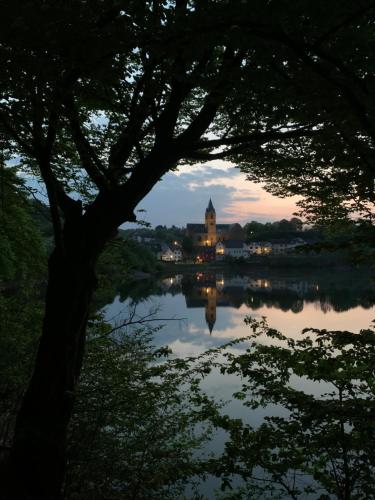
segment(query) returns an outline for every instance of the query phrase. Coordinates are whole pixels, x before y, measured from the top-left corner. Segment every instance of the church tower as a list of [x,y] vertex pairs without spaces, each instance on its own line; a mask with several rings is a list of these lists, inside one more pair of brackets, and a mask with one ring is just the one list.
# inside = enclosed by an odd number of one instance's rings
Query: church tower
[[205,317],[207,325],[209,329],[210,334],[211,334],[215,324],[216,320],[216,315],[217,295],[217,291],[216,287],[210,287],[206,288],[206,292],[207,300],[205,307]]
[[205,245],[209,246],[213,246],[217,244],[216,221],[216,213],[210,197],[209,203],[206,209],[205,214],[205,225],[207,234],[207,238],[205,244]]

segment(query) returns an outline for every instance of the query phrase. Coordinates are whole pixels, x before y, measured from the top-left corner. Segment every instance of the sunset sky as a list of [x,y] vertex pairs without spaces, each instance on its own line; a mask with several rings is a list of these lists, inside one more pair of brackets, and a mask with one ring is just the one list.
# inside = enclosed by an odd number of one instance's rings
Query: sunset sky
[[212,166],[204,165],[184,166],[180,167],[178,172],[169,173],[157,184],[149,195],[136,208],[145,210],[144,214],[138,212],[137,217],[148,222],[153,226],[160,224],[167,225],[185,226],[189,222],[203,222],[204,211],[211,196],[216,211],[218,223],[238,222],[242,224],[254,220],[262,222],[277,220],[292,217],[296,208],[295,204],[296,198],[281,199],[268,194],[260,185],[247,181],[244,174],[227,162],[217,160]]

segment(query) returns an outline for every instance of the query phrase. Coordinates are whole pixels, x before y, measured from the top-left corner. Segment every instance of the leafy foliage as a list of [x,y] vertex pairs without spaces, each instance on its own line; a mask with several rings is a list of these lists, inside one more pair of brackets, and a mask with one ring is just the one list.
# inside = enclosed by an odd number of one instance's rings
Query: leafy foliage
[[31,216],[30,203],[22,181],[17,175],[16,170],[10,168],[0,167],[0,333],[0,446],[7,448],[11,442],[15,415],[32,370],[35,352],[41,329],[43,305],[42,297],[46,274],[46,255],[41,234]]
[[205,465],[200,448],[210,435],[208,417],[217,411],[217,406],[201,392],[199,385],[201,378],[200,366],[194,367],[194,361],[168,360],[171,352],[166,348],[156,349],[152,347],[152,337],[159,328],[139,328],[129,332],[117,330],[115,335],[110,335],[111,327],[100,321],[91,326],[87,353],[78,392],[78,399],[70,431],[69,467],[65,488],[66,499],[118,499],[122,498],[143,499],[175,499],[205,471]]
[[[261,498],[277,497],[303,498],[310,493],[321,499],[329,498],[333,494],[336,498],[345,499],[354,498],[363,499],[372,497],[375,472],[374,440],[375,436],[374,418],[375,404],[374,381],[374,358],[375,334],[373,330],[363,330],[359,333],[306,329],[303,334],[311,333],[315,338],[308,336],[299,341],[289,338],[268,327],[265,321],[258,322],[248,317],[247,322],[252,330],[252,341],[244,354],[238,355],[227,353],[228,364],[222,367],[222,372],[240,375],[243,379],[243,386],[234,396],[251,409],[272,406],[272,416],[266,416],[263,423],[257,428],[229,418],[223,418],[221,423],[230,434],[230,439],[226,444],[225,455],[218,470],[230,485],[231,474],[240,475],[246,482],[239,497],[238,492],[225,498],[239,498],[253,491],[265,495]],[[296,380],[303,386],[305,381],[320,382],[320,387],[310,390],[311,384],[306,384],[306,391],[296,388]]]
[[180,242],[184,239],[185,235],[185,229],[174,226],[168,227],[164,225],[157,225],[154,229],[150,228],[135,229],[121,230],[120,234],[127,238],[135,235],[139,236],[143,238],[154,238],[161,241],[165,242],[170,245],[174,243],[175,241]]
[[255,221],[251,221],[244,226],[244,228],[248,242],[261,240],[274,241],[285,238],[290,239],[299,237],[308,242],[314,242],[321,239],[323,237],[321,228],[313,228],[307,229],[302,232],[303,224],[301,220],[295,217],[289,220],[283,219],[279,221],[263,223]]
[[2,166],[0,169],[0,283],[11,280],[27,280],[39,274],[42,270],[45,263],[45,255],[41,236],[30,214],[30,205],[27,194],[21,179],[16,174],[16,170]]

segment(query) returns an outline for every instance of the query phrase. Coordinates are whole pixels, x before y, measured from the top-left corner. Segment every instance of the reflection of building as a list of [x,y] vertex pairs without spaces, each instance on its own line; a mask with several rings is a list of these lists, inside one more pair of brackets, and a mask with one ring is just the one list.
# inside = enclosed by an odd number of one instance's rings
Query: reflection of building
[[212,333],[217,317],[217,307],[238,307],[243,303],[244,295],[243,288],[234,286],[228,291],[224,289],[224,276],[207,273],[197,273],[190,284],[190,286],[185,286],[185,293],[186,304],[188,308],[205,308],[205,318],[210,334]]
[[212,333],[213,328],[216,321],[216,317],[217,295],[217,289],[214,287],[207,287],[206,290],[207,301],[205,307],[205,316],[206,322],[209,328],[210,333]]
[[176,274],[176,275],[165,278],[161,280],[161,281],[163,288],[165,291],[174,286],[176,286],[181,287],[183,276],[182,274]]
[[348,310],[361,304],[362,307],[372,307],[375,299],[369,299],[369,291],[366,287],[359,296],[350,288],[332,288],[332,284],[324,285],[308,279],[301,280],[296,277],[260,277],[252,275],[217,274],[213,272],[199,272],[193,275],[180,275],[163,279],[163,290],[173,294],[182,290],[185,297],[187,308],[198,308],[202,310],[210,333],[216,328],[220,328],[220,323],[222,319],[217,308],[225,307],[240,308],[243,304],[254,311],[264,307],[299,313],[303,310],[306,303],[315,303],[318,309],[324,312],[332,310],[340,312]]
[[304,304],[304,296],[312,290],[316,293],[316,285],[296,280],[253,278],[247,275],[228,275],[200,272],[193,277],[190,277],[187,283],[182,282],[182,286],[188,308],[204,308],[206,323],[211,334],[217,321],[217,308],[224,307],[238,308],[245,304],[253,310],[266,306],[271,306],[285,311],[302,312]]

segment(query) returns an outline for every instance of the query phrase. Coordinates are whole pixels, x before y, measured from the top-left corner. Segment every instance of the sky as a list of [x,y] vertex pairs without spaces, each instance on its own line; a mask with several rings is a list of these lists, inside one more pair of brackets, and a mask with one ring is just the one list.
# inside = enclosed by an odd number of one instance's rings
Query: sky
[[[136,212],[137,218],[149,222],[153,227],[160,224],[169,226],[174,225],[181,227],[190,222],[202,223],[205,211],[210,197],[216,210],[217,223],[229,223],[236,222],[243,224],[252,220],[263,222],[279,220],[284,218],[290,219],[296,210],[297,197],[283,199],[275,197],[267,193],[260,185],[246,180],[246,176],[228,162],[222,161],[215,161],[212,165],[200,164],[179,167],[179,171],[166,174],[163,178],[143,200],[137,208],[146,212]],[[122,227],[131,227],[129,224]]]
[[[218,160],[211,164],[184,165],[179,167],[177,171],[167,173],[137,207],[135,212],[138,220],[146,221],[153,227],[160,225],[184,227],[188,223],[203,223],[205,210],[211,197],[216,213],[217,223],[232,223],[236,222],[242,225],[253,220],[263,223],[283,219],[290,219],[297,210],[296,203],[299,197],[281,198],[275,197],[265,191],[261,185],[246,180],[246,175],[236,168],[229,162]],[[36,183],[35,179],[26,178],[27,185],[37,190],[43,201],[48,202],[43,185]],[[140,227],[134,224],[123,224],[122,229]]]

